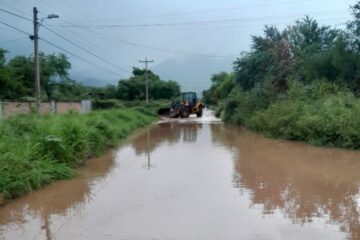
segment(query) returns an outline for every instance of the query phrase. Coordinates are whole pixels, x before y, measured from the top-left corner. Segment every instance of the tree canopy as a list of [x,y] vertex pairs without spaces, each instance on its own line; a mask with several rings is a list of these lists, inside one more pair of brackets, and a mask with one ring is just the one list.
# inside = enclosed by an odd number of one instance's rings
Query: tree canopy
[[359,94],[360,88],[360,20],[360,2],[352,7],[352,11],[354,19],[348,23],[347,29],[344,30],[334,29],[329,26],[322,26],[314,19],[307,16],[291,25],[281,31],[274,26],[265,26],[264,32],[264,36],[253,36],[251,51],[238,58],[234,64],[235,82],[245,90],[250,90],[258,83],[269,81],[275,86],[279,92],[284,92],[287,88],[287,80],[294,79],[306,83],[321,79],[325,81],[334,82]]
[[[124,100],[145,100],[145,76],[146,70],[141,69],[137,68],[133,68],[133,75],[128,79],[123,79],[118,82],[117,89],[117,98]],[[177,82],[169,80],[170,81],[161,80],[159,76],[148,70],[149,94],[149,98],[154,100],[161,99],[170,99],[176,97],[180,95],[180,88]]]
[[[18,99],[31,98],[34,94],[35,89],[34,66],[33,56],[16,56],[8,61],[5,58],[6,51],[0,48],[0,99],[12,99],[10,100]],[[40,72],[42,99],[58,99],[63,98],[63,99],[76,96],[79,96],[79,91],[74,91],[73,95],[68,93],[81,86],[79,84],[69,78],[69,72],[71,65],[67,58],[64,54],[57,54],[59,55],[52,54],[46,55],[42,53],[39,55],[40,61]]]
[[[116,99],[132,101],[145,99],[145,70],[138,68],[133,68],[133,75],[128,79],[121,79],[116,86],[112,85],[108,85],[104,87],[94,87],[84,86],[80,83],[70,78],[69,71],[71,68],[71,64],[68,59],[64,54],[47,54],[40,53],[41,98],[44,100],[77,100],[88,97],[98,99]],[[34,66],[33,56],[16,56],[8,61],[5,56],[7,51],[0,48],[0,99],[16,100],[27,99],[32,99],[35,91]],[[167,81],[163,80],[151,71],[148,71],[149,89],[149,93],[150,99],[171,99],[180,95],[180,88],[177,82],[171,80]]]

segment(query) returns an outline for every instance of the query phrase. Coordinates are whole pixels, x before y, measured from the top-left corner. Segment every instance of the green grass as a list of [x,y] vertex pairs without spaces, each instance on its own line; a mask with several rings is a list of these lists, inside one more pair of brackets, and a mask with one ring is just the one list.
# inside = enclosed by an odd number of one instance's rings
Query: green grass
[[154,111],[141,106],[136,108],[106,110],[100,111],[96,111],[86,114],[81,114],[72,112],[61,115],[55,115],[39,116],[35,115],[23,116],[19,116],[0,122],[0,194],[7,199],[15,198],[37,189],[55,180],[66,179],[70,178],[76,175],[76,167],[83,162],[89,157],[99,155],[109,148],[114,146],[124,139],[135,130],[146,126],[155,120]]

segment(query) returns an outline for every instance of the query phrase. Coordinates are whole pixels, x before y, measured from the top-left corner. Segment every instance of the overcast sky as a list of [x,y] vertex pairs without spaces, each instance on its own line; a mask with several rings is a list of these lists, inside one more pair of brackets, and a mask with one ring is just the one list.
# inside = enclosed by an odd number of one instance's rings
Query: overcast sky
[[[59,15],[60,19],[46,19],[43,24],[67,39],[87,50],[87,52],[55,35],[44,27],[40,28],[40,37],[96,65],[91,64],[67,54],[72,64],[72,75],[83,78],[86,82],[86,78],[96,78],[114,82],[123,77],[127,77],[133,66],[143,66],[137,61],[146,57],[156,60],[152,67],[169,59],[180,60],[195,58],[214,59],[235,59],[241,52],[249,50],[251,42],[251,35],[260,35],[265,24],[276,24],[280,29],[306,15],[316,18],[319,22],[341,28],[345,22],[351,19],[349,6],[354,4],[356,0],[176,0],[47,0],[0,0],[0,8],[22,16],[31,19],[33,5],[38,8],[40,17],[45,17],[52,12]],[[32,42],[23,34],[0,23],[0,47],[5,48],[9,51],[8,57],[18,54],[31,54],[33,50]],[[0,11],[0,21],[6,23],[32,34],[32,22]],[[40,42],[40,50],[47,53],[60,52],[56,48],[44,42]]]

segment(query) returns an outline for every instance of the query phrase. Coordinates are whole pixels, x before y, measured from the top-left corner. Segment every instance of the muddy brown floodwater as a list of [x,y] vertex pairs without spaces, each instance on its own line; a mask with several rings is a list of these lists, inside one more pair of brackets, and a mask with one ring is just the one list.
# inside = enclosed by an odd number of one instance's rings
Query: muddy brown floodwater
[[11,202],[0,209],[0,239],[74,239],[173,240],[292,239],[360,239],[359,203],[360,165],[360,152],[332,149],[318,148],[299,143],[271,140],[236,127],[227,127],[212,117],[211,112],[206,112],[205,118],[179,121],[162,121],[136,135],[117,149],[109,152],[100,158],[91,160],[80,171],[80,176],[73,180],[57,182],[43,189]]

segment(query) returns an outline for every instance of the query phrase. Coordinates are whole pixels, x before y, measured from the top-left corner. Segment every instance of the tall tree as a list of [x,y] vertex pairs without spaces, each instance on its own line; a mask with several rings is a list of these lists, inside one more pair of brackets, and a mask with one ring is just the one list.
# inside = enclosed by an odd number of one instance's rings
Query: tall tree
[[15,78],[14,79],[12,74],[10,70],[6,63],[6,59],[5,56],[6,52],[4,49],[0,49],[0,99],[14,99],[20,97],[23,93],[24,95],[24,88],[23,88],[21,83]]
[[[143,100],[145,97],[145,70],[137,68],[133,68],[133,76],[128,79],[120,80],[117,87],[117,98],[125,100]],[[170,99],[176,97],[180,95],[180,88],[177,82],[173,81],[167,81],[161,80],[159,76],[153,73],[152,71],[148,70],[149,91],[150,99]]]
[[[57,54],[59,55],[52,54],[48,55],[40,54],[40,70],[41,82],[42,98],[46,99],[51,97],[51,93],[52,85],[57,82],[66,81],[70,81],[68,72],[71,67],[71,65],[67,58],[64,54]],[[9,61],[8,66],[11,73],[11,78],[15,81],[20,85],[18,90],[20,91],[19,95],[23,97],[27,96],[28,97],[33,96],[34,92],[34,64],[33,57],[17,56]]]

